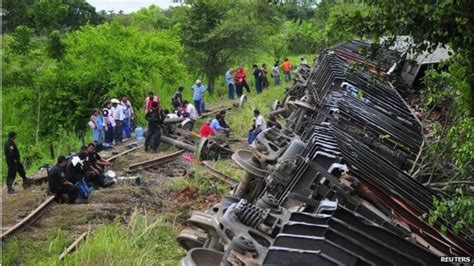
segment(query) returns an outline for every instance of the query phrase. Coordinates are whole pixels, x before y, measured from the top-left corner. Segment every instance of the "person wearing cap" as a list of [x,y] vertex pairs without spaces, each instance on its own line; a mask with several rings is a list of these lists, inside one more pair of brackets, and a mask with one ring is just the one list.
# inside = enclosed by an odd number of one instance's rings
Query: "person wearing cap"
[[234,99],[235,91],[234,81],[232,73],[233,73],[233,69],[231,67],[225,74],[225,80],[228,87],[228,97],[231,101],[232,100]]
[[182,86],[180,86],[172,98],[172,105],[176,111],[177,110],[178,110],[181,105],[182,105],[183,101],[183,95],[184,87]]
[[272,68],[271,76],[273,77],[274,81],[274,85],[277,86],[281,84],[279,69],[278,61],[277,63],[276,61]]
[[114,136],[115,144],[117,145],[121,143],[123,139],[123,131],[124,125],[125,113],[123,108],[120,104],[119,100],[115,98],[111,100],[113,108],[113,116],[115,121],[115,125]]
[[63,156],[59,156],[57,160],[57,164],[50,169],[48,173],[48,181],[49,191],[54,194],[56,194],[59,199],[62,200],[62,194],[68,194],[69,199],[69,203],[74,203],[78,196],[79,192],[79,188],[72,183],[66,180],[65,174],[67,163],[67,159]]
[[152,103],[152,109],[148,111],[144,118],[148,121],[148,129],[144,144],[145,148],[145,152],[147,152],[151,149],[152,152],[157,152],[157,149],[160,143],[161,137],[161,127],[163,124],[164,118],[165,116],[162,110],[160,110],[157,102]]
[[8,139],[4,147],[4,154],[7,165],[8,170],[7,175],[7,183],[8,193],[11,194],[17,192],[13,188],[13,184],[15,180],[17,172],[22,178],[23,180],[23,187],[26,188],[31,184],[31,180],[27,178],[24,168],[21,162],[20,154],[15,142],[17,134],[13,131],[8,133]]
[[201,80],[198,79],[194,85],[192,86],[193,96],[194,105],[197,110],[199,117],[204,111],[204,105],[203,98],[204,92],[208,89],[203,85],[201,84]]

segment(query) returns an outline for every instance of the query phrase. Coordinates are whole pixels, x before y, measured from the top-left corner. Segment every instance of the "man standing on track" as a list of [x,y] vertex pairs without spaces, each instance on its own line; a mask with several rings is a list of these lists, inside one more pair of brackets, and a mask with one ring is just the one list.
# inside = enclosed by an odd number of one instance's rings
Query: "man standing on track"
[[111,101],[114,109],[113,110],[113,116],[115,120],[115,129],[114,133],[115,139],[115,145],[122,143],[123,137],[123,131],[124,125],[125,113],[123,108],[120,104],[120,101],[117,99],[112,99]]
[[8,139],[4,147],[4,154],[8,169],[7,180],[8,194],[12,194],[16,192],[13,188],[13,184],[15,180],[17,171],[23,180],[23,187],[26,188],[31,184],[31,180],[26,177],[25,171],[20,159],[20,154],[18,149],[14,141],[16,138],[17,133],[13,131],[8,133]]
[[160,143],[161,135],[161,127],[163,124],[164,118],[165,116],[162,110],[160,110],[157,102],[153,102],[151,110],[149,110],[145,117],[148,122],[148,130],[145,141],[145,152],[148,152],[150,148],[152,152],[157,152],[157,149]]
[[193,95],[194,105],[200,117],[204,111],[204,107],[203,96],[207,89],[204,85],[201,84],[201,80],[198,79],[194,85],[192,87]]

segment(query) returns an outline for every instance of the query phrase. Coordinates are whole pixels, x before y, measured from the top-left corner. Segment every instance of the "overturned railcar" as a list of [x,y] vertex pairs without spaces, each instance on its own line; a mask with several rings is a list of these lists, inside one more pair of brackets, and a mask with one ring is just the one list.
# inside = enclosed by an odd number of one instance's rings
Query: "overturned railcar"
[[466,239],[472,239],[472,231],[439,233],[441,226],[451,227],[453,220],[441,220],[432,226],[421,217],[433,208],[432,199],[439,196],[408,175],[423,142],[421,125],[392,85],[383,79],[392,70],[396,60],[390,51],[382,52],[387,63],[379,64],[359,52],[361,48],[367,48],[368,44],[354,42],[346,45],[342,44],[320,54],[312,66],[302,66],[297,70],[296,81],[286,93],[282,110],[274,111],[286,117],[285,129],[268,128],[258,136],[253,151],[241,150],[234,153],[231,158],[247,173],[230,195],[206,212],[194,211],[188,222],[194,227],[187,228],[178,236],[178,242],[189,252],[181,262],[185,265],[257,265],[261,264],[300,265],[316,264],[321,265],[391,265],[436,265],[441,263],[439,256],[473,256],[473,245]]

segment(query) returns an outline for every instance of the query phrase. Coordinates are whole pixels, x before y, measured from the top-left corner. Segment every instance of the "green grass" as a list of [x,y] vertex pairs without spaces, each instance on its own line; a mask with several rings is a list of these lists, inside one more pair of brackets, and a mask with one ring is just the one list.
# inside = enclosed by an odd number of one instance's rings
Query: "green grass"
[[162,219],[150,219],[149,217],[134,213],[127,225],[123,225],[118,221],[108,225],[103,225],[97,228],[79,248],[78,250],[65,258],[64,265],[155,265],[159,264],[172,265],[176,265],[185,254],[184,250],[179,247],[175,239],[179,232],[173,228]]
[[68,245],[74,241],[65,232],[60,229],[58,230],[46,236],[46,239],[32,239],[31,234],[25,233],[18,236],[14,236],[3,244],[2,257],[2,265],[55,265],[59,256]]
[[198,189],[199,193],[205,193],[217,192],[221,195],[225,195],[229,192],[229,188],[220,181],[212,177],[201,165],[195,164],[193,167],[194,172],[191,176],[187,177],[179,177],[173,178],[170,184],[170,188],[178,193],[187,187],[194,187]]

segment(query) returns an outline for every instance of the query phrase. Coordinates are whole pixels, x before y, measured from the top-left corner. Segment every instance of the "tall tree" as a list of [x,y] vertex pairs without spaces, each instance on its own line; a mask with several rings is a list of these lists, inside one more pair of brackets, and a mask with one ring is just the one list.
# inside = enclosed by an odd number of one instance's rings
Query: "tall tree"
[[216,78],[223,73],[230,62],[244,53],[248,53],[258,45],[258,34],[259,24],[255,19],[254,10],[249,9],[249,5],[240,1],[196,0],[191,5],[186,14],[187,19],[182,26],[181,36],[187,56],[188,61],[188,65],[193,71],[197,71],[206,75],[210,93],[213,92]]
[[12,51],[17,54],[27,55],[29,53],[31,46],[31,39],[33,32],[31,29],[25,26],[17,26],[13,34],[12,35],[13,39],[9,46]]

